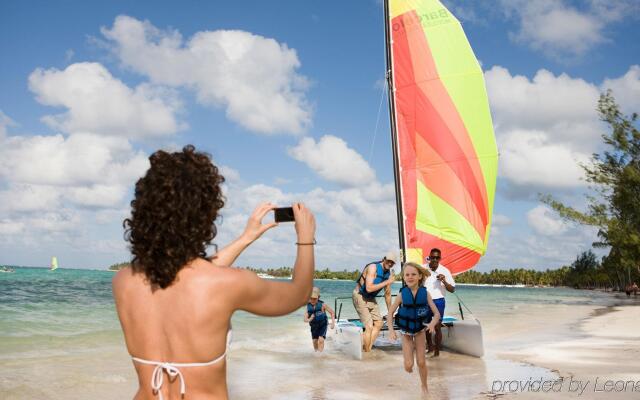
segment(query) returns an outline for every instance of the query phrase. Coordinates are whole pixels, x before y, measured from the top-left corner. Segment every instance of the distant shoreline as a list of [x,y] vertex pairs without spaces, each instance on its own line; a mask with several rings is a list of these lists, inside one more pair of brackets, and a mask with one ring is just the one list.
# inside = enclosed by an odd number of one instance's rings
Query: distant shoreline
[[[563,288],[579,290],[618,293],[624,293],[624,291],[618,291],[611,288],[600,287],[588,288],[583,287],[579,288],[565,285],[546,285],[524,284],[523,283],[515,284],[485,283],[470,283],[456,282],[456,285],[462,287],[492,287],[515,288],[534,288],[538,289],[551,288]],[[106,269],[96,268],[83,268],[61,267],[57,270],[78,270],[95,271],[116,272],[130,265],[129,263],[121,263],[112,265]],[[255,269],[247,267],[236,267],[253,270],[260,277],[264,279],[279,279],[288,280],[293,279],[291,275],[284,276],[270,275],[263,269]],[[331,278],[324,277],[313,279],[317,281],[351,281],[355,282],[356,278],[343,278],[333,277]],[[1,264],[13,268],[37,269],[50,270],[49,266],[21,266],[6,264]],[[330,273],[338,273],[342,274],[349,271],[330,271]],[[326,271],[316,270],[316,273],[326,273]],[[353,272],[358,274],[358,271]],[[400,283],[400,280],[395,281]]]

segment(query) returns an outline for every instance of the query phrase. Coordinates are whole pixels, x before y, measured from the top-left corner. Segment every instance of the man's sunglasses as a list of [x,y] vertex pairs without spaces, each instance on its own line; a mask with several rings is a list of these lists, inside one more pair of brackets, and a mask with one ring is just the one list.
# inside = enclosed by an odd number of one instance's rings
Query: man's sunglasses
[[430,256],[426,258],[428,259],[427,260],[431,261],[432,260],[440,260],[441,258],[441,256]]

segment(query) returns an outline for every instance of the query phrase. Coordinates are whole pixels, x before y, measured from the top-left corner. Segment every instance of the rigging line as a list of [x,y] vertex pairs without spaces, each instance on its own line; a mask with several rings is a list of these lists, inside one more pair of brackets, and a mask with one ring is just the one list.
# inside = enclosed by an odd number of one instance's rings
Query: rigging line
[[475,317],[475,316],[471,310],[469,308],[462,300],[458,295],[457,293],[453,292],[453,293],[461,304],[465,307],[470,314]]
[[384,82],[381,89],[380,100],[378,110],[375,127],[374,131],[374,135],[371,143],[369,155],[368,160],[368,164],[372,163],[371,162],[372,155],[377,134],[379,123],[381,113],[381,109],[383,102],[387,86],[387,80],[385,77],[383,80]]

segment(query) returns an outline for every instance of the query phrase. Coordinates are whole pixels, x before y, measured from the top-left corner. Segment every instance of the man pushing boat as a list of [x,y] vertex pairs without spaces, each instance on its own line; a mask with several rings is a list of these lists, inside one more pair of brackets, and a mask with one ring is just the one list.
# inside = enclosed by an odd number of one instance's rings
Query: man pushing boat
[[[422,267],[426,270],[427,277],[424,284],[431,296],[440,314],[441,321],[444,316],[445,302],[445,297],[446,291],[453,293],[455,290],[455,282],[451,273],[448,268],[440,264],[441,255],[441,250],[437,248],[432,248],[428,257],[425,260],[428,264]],[[435,330],[435,343],[433,343],[430,332],[426,334],[427,342],[428,352],[433,352],[434,357],[439,356],[442,340],[441,324],[437,322]],[[433,313],[428,310],[429,315],[426,322],[430,322],[433,317]]]
[[376,297],[380,291],[384,289],[384,296],[388,311],[391,307],[391,285],[395,279],[393,272],[393,268],[396,262],[396,254],[390,251],[381,261],[369,263],[364,268],[357,282],[356,286],[352,294],[353,304],[365,329],[363,337],[363,350],[367,352],[371,351],[373,345],[383,325],[382,315],[376,300]]

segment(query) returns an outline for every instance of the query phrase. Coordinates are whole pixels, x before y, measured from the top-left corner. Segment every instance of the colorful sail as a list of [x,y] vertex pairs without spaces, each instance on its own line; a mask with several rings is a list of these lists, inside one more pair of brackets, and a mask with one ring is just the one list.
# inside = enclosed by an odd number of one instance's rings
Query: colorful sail
[[461,273],[473,267],[487,249],[495,190],[498,155],[482,70],[472,50],[460,23],[438,0],[388,0],[388,33],[391,69],[391,86],[396,156],[399,165],[400,193],[404,234],[404,248],[407,261],[423,262],[432,247],[442,249],[442,262],[454,273]]
[[57,269],[58,267],[58,262],[57,257],[53,256],[51,259],[50,270],[53,271]]

